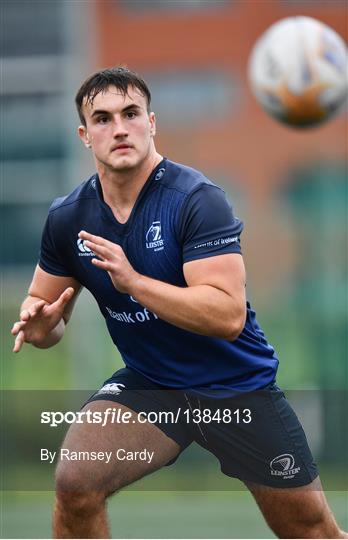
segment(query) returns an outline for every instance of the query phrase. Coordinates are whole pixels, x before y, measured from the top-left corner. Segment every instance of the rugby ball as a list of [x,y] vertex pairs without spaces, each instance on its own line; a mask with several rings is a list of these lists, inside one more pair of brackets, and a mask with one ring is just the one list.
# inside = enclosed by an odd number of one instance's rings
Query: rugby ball
[[267,113],[277,120],[294,127],[316,126],[322,122],[327,121],[347,105],[348,83],[348,72],[347,49],[345,42],[334,30],[325,24],[310,17],[298,16],[283,19],[275,23],[264,32],[254,46],[249,59],[249,77],[251,88],[258,102]]

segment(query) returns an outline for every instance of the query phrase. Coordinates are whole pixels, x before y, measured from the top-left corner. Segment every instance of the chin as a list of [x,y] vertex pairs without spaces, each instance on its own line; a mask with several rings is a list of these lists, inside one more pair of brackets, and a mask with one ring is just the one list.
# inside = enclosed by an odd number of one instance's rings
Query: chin
[[124,171],[129,170],[135,168],[138,164],[135,160],[124,158],[126,159],[119,160],[116,162],[110,163],[109,167],[116,171]]

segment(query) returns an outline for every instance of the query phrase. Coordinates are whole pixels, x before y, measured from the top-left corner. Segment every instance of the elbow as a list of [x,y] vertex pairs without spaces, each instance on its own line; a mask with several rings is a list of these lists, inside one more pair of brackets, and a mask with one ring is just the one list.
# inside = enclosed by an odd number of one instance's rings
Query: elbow
[[233,325],[231,329],[231,327],[229,327],[229,331],[225,333],[224,339],[231,342],[236,341],[242,332],[244,327],[244,325]]
[[240,335],[245,327],[246,316],[244,313],[243,315],[227,320],[224,326],[222,338],[228,341],[233,341],[237,340]]

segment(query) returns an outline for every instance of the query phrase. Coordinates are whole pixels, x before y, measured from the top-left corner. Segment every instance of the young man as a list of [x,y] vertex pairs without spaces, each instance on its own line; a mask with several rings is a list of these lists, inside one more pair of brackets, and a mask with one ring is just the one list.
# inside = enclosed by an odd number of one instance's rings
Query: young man
[[[13,325],[14,353],[26,342],[42,348],[53,346],[61,339],[81,287],[87,287],[96,299],[112,338],[123,357],[126,368],[115,373],[82,409],[109,418],[115,405],[124,418],[122,422],[76,423],[70,427],[63,445],[67,452],[112,452],[113,458],[108,461],[69,461],[62,458],[57,468],[54,532],[56,538],[105,538],[109,535],[105,507],[107,497],[121,488],[173,461],[194,440],[219,458],[224,474],[242,479],[251,491],[271,528],[280,537],[317,538],[344,538],[327,505],[307,442],[299,421],[275,382],[278,361],[273,349],[268,343],[245,296],[245,274],[239,240],[243,225],[233,214],[223,191],[197,171],[162,158],[156,151],[154,141],[156,126],[154,113],[150,111],[150,93],[144,81],[128,69],[116,68],[98,72],[87,79],[77,93],[76,102],[81,122],[78,133],[85,146],[93,151],[98,172],[67,196],[56,200],[52,204],[43,234],[40,260],[21,310],[20,320]],[[160,421],[162,411],[173,421]]]

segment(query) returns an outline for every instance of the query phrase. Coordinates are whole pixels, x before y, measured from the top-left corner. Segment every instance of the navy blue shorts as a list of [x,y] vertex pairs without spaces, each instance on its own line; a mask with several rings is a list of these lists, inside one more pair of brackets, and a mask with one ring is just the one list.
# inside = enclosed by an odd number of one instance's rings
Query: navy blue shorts
[[239,394],[229,398],[222,398],[199,396],[187,390],[171,390],[156,384],[129,368],[125,368],[118,371],[104,383],[102,388],[92,395],[88,402],[99,400],[109,400],[123,405],[137,413],[142,413],[155,425],[180,446],[182,451],[194,441],[216,456],[220,462],[222,472],[228,476],[235,477],[243,481],[281,488],[301,487],[310,483],[319,475],[310,450],[302,427],[296,415],[279,387],[274,383],[260,390]]

